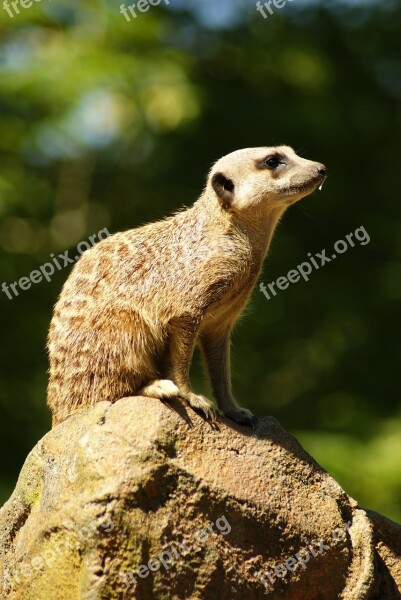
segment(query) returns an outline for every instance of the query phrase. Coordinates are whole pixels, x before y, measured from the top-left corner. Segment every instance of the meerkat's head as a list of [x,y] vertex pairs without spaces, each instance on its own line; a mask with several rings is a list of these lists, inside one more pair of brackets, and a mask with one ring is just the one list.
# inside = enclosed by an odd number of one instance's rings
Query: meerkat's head
[[327,175],[327,168],[322,164],[299,157],[292,148],[284,146],[245,149],[239,150],[228,155],[219,160],[212,168],[207,185],[216,195],[223,208],[236,212],[241,212],[258,207],[262,208],[286,207],[291,204],[310,194],[322,185]]

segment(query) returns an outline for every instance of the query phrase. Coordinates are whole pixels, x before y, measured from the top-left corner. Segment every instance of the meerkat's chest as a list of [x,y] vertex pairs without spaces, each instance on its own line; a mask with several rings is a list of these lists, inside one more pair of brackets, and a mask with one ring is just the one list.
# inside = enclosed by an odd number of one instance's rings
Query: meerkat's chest
[[242,272],[240,277],[224,289],[224,292],[218,300],[208,307],[203,316],[201,327],[201,331],[216,327],[221,327],[222,323],[229,325],[234,323],[239,317],[248,302],[258,275],[258,271],[249,269],[245,272]]

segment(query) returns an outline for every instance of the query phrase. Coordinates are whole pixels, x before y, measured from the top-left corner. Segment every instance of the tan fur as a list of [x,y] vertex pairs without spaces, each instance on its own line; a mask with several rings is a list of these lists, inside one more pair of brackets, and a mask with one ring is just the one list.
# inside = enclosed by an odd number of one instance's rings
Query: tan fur
[[[245,149],[232,153],[217,162],[210,173],[204,192],[193,206],[165,220],[111,236],[83,254],[65,284],[55,308],[48,339],[50,366],[48,403],[53,413],[53,424],[59,423],[77,410],[103,400],[115,401],[125,396],[139,394],[164,399],[179,395],[211,419],[215,413],[209,400],[193,393],[189,380],[189,370],[195,343],[200,344],[218,404],[223,413],[239,423],[251,424],[254,418],[249,410],[238,407],[231,393],[229,356],[230,334],[234,324],[247,302],[258,276],[276,225],[288,206],[313,191],[324,179],[324,166],[301,158],[289,147]],[[276,155],[281,157],[281,164],[274,168],[263,166],[263,161]]]

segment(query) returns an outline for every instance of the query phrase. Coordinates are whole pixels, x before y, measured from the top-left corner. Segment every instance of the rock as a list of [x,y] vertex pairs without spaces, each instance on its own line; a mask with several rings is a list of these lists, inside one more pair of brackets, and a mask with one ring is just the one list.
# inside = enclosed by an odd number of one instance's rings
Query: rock
[[120,599],[157,600],[260,600],[282,598],[288,600],[361,600],[373,598],[390,599],[401,597],[401,526],[359,507],[273,418],[261,419],[256,433],[222,419],[214,427],[178,402],[169,406],[151,398],[125,398],[112,405],[104,401],[88,411],[74,415],[45,436],[28,456],[13,495],[0,512],[0,573],[4,598],[30,600]]

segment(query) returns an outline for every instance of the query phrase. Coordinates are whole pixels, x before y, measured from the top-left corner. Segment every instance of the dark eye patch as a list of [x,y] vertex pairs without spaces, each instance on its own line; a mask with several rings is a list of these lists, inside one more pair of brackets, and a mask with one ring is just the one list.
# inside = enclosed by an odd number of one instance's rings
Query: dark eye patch
[[274,170],[282,164],[286,164],[284,162],[284,156],[277,153],[269,155],[263,159],[256,161],[256,166],[259,170],[264,169]]

